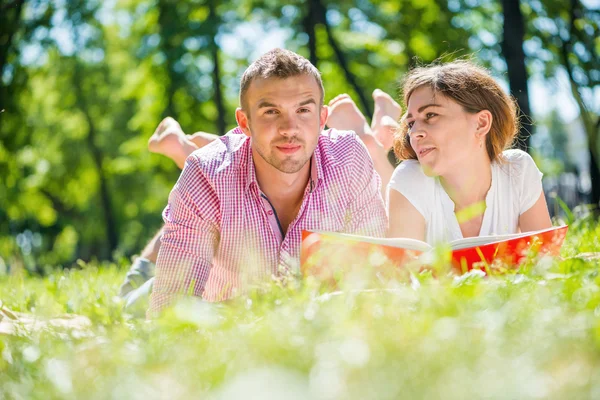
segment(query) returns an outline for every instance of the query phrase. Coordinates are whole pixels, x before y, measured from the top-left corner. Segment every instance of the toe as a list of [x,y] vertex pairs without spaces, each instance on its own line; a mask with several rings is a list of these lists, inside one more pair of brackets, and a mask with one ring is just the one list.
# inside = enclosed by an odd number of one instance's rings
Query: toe
[[382,89],[377,88],[373,91],[372,95],[373,99],[375,99],[383,93],[386,93],[381,90]]
[[350,97],[348,94],[344,93],[337,96],[333,99],[331,100],[329,104],[332,105],[346,99],[349,99]]

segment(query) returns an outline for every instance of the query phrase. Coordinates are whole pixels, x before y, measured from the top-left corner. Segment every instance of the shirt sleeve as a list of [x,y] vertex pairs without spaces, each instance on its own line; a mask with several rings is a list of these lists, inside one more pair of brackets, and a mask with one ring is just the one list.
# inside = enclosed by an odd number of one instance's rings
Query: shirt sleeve
[[[413,205],[426,221],[428,220],[428,210],[431,206],[429,203],[433,196],[433,179],[424,174],[418,162],[414,160],[405,160],[398,165],[393,174],[388,185],[387,192],[387,203],[389,208],[389,194],[390,190],[395,190],[401,194]],[[425,194],[430,192],[430,196]]]
[[381,193],[381,180],[374,168],[373,162],[369,155],[367,150],[362,142],[358,138],[354,150],[355,153],[350,168],[350,193],[354,196],[350,203],[346,213],[345,233],[377,237],[384,237],[387,229],[387,217]]
[[517,170],[518,185],[520,190],[519,205],[520,214],[522,214],[529,210],[536,202],[539,198],[542,191],[542,177],[543,175],[536,165],[534,159],[527,153],[519,150],[516,162],[514,166]]
[[156,265],[156,276],[147,316],[153,316],[180,297],[184,295],[202,296],[212,265],[212,261],[219,242],[220,222],[220,209],[217,195],[198,165],[198,161],[192,156],[187,161],[180,178],[170,194],[168,204],[163,213],[163,218],[165,223]]

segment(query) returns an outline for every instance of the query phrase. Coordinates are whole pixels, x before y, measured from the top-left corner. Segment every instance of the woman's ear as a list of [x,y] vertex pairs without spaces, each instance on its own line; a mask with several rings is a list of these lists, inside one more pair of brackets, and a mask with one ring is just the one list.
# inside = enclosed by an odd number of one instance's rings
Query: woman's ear
[[490,111],[486,110],[482,110],[476,114],[476,120],[477,124],[476,129],[476,136],[480,139],[484,139],[491,129],[493,121],[493,117]]

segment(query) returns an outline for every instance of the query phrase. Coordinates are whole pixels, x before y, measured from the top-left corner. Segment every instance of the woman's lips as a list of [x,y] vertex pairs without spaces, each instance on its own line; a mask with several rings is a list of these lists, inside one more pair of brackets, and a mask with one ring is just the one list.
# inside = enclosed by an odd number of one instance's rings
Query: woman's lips
[[432,147],[432,148],[423,149],[419,151],[419,155],[418,153],[419,158],[422,158],[426,156],[432,152],[432,151],[436,149]]

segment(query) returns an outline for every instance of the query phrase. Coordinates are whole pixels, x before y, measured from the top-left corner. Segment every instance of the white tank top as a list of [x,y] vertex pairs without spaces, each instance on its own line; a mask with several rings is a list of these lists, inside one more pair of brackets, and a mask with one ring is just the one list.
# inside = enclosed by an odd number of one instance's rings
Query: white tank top
[[[517,233],[519,216],[532,207],[538,199],[543,190],[541,182],[542,174],[529,154],[520,150],[507,150],[503,152],[504,163],[492,162],[492,183],[486,197],[486,207],[479,236]],[[416,208],[426,221],[426,242],[432,245],[441,242],[446,242],[463,238],[454,210],[455,205],[442,186],[438,177],[429,177],[424,174],[418,160],[405,160],[395,170],[388,186],[388,200],[390,190],[395,190],[401,193]]]

